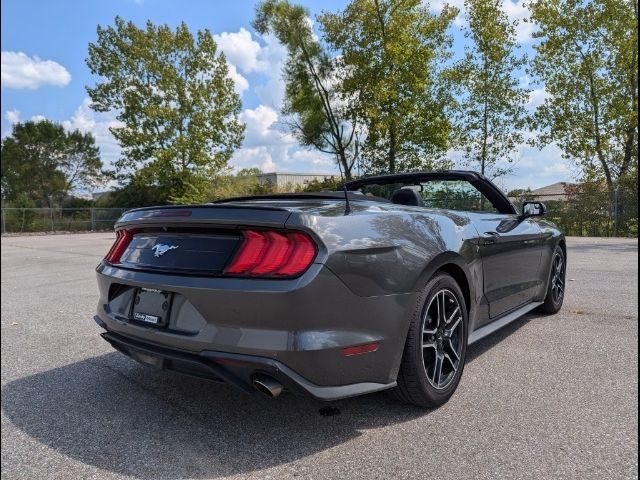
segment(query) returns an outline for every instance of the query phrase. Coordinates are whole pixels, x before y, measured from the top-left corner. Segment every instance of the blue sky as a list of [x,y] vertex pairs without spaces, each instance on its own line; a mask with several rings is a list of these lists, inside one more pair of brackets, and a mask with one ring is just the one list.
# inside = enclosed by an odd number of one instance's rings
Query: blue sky
[[[96,39],[96,25],[111,25],[116,14],[141,26],[148,18],[156,24],[165,23],[174,27],[183,19],[192,31],[207,28],[212,31],[231,64],[231,73],[243,102],[242,120],[247,124],[245,143],[231,161],[235,168],[256,166],[266,171],[335,172],[335,167],[331,158],[318,152],[300,148],[292,137],[284,131],[278,121],[283,85],[279,76],[286,51],[274,38],[259,36],[251,27],[255,2],[242,0],[236,1],[115,0],[105,1],[58,0],[51,2],[36,0],[2,0],[1,31],[2,70],[1,109],[1,132],[4,137],[16,121],[45,118],[63,123],[66,127],[90,131],[95,135],[106,164],[118,158],[119,148],[108,131],[109,125],[116,125],[115,114],[95,114],[89,107],[85,85],[92,85],[94,81],[85,64],[88,43]],[[573,167],[561,158],[559,150],[553,146],[540,150],[523,145],[515,155],[517,160],[514,174],[500,181],[504,188],[537,187],[573,179]],[[346,0],[325,0],[321,1],[301,1],[313,14],[345,8]],[[527,12],[520,1],[504,0],[504,9],[512,19],[523,19]],[[455,40],[455,55],[462,56],[465,40],[459,28],[465,24],[463,11],[452,30]],[[524,51],[531,51],[531,25],[521,24],[518,35]],[[544,98],[544,90],[532,84],[531,109]],[[432,10],[439,11],[443,2],[431,1]],[[462,0],[451,0],[454,5],[461,6]]]

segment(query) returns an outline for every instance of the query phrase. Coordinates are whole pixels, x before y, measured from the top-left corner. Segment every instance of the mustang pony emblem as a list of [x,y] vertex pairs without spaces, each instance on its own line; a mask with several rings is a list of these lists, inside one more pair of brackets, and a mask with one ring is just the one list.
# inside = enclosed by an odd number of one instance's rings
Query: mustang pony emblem
[[166,253],[168,251],[173,250],[179,248],[179,246],[175,245],[157,244],[152,247],[152,249],[155,257],[159,257]]

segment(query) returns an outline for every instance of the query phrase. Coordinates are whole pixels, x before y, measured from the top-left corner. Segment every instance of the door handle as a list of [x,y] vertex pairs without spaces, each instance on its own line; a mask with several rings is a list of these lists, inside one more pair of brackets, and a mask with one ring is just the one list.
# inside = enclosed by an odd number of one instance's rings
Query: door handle
[[485,232],[482,236],[483,243],[486,245],[487,244],[491,244],[495,243],[500,236],[497,232]]

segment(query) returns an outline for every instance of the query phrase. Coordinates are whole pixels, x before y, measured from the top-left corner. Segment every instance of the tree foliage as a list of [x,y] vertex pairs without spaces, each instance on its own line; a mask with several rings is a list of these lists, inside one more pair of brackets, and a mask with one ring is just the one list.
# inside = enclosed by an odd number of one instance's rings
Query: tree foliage
[[450,57],[451,38],[446,31],[457,14],[457,9],[445,7],[439,15],[431,14],[428,5],[418,0],[352,0],[343,12],[322,14],[319,18],[326,40],[339,55],[338,59],[344,75],[340,88],[344,98],[353,116],[361,120],[366,132],[362,147],[365,170],[369,172],[391,172],[438,166],[437,161],[447,149],[451,125],[446,111],[451,101],[450,89],[442,74],[444,62]]
[[59,124],[46,121],[18,123],[14,125],[11,134],[2,141],[1,154],[2,199],[26,206],[45,207],[60,206],[65,197],[77,189],[90,189],[98,185],[105,179],[98,149],[92,134],[76,130],[68,132]]
[[338,165],[347,179],[351,179],[351,172],[358,155],[357,123],[349,114],[341,100],[338,89],[340,78],[340,72],[336,61],[332,58],[314,34],[308,11],[304,7],[292,4],[285,0],[265,0],[256,7],[256,17],[253,24],[257,31],[263,34],[272,33],[287,47],[288,55],[284,71],[285,85],[285,101],[282,112],[288,119],[286,123],[302,145],[313,147],[336,158]]
[[342,190],[344,181],[334,177],[328,177],[321,180],[314,179],[303,186],[296,188],[296,191],[303,192],[314,192],[333,191],[337,191]]
[[587,179],[605,178],[611,197],[619,180],[628,176],[637,177],[638,126],[638,3],[633,0],[535,0],[530,5],[532,20],[539,27],[534,36],[539,39],[531,70],[545,86],[548,97],[536,112],[535,127],[543,130],[538,139],[540,145],[556,142],[562,149],[566,158],[576,161],[582,166]]
[[479,166],[480,172],[494,178],[510,173],[509,165],[513,160],[513,153],[524,140],[522,131],[525,125],[526,107],[530,93],[520,86],[517,75],[527,62],[526,57],[517,54],[518,45],[516,39],[517,21],[510,21],[502,6],[502,0],[466,0],[465,4],[469,25],[464,35],[471,41],[462,60],[455,65],[451,72],[455,84],[461,88],[455,115],[455,130],[457,146],[463,151],[465,163]]
[[241,103],[229,74],[226,59],[222,53],[218,54],[216,44],[209,30],[198,31],[195,39],[183,22],[173,31],[168,25],[156,26],[148,20],[145,30],[116,16],[114,26],[105,27],[98,26],[96,43],[90,43],[87,64],[92,73],[100,77],[100,81],[92,88],[87,88],[94,109],[101,112],[116,110],[121,125],[110,129],[123,150],[123,156],[114,164],[119,177],[133,179],[143,185],[158,185],[165,189],[168,198],[181,196],[190,185],[206,183],[224,170],[233,152],[243,141],[244,126],[238,119]]

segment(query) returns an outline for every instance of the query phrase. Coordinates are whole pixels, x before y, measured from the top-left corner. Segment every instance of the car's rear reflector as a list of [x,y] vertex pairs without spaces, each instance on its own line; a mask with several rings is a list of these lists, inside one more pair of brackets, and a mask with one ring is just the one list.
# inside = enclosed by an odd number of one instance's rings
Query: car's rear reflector
[[304,272],[312,263],[316,254],[316,245],[306,234],[299,232],[287,232],[244,230],[243,235],[244,239],[232,261],[224,270],[224,274],[260,277],[276,277],[297,276]]
[[357,355],[374,352],[379,348],[379,344],[380,343],[376,342],[360,345],[343,348],[341,352],[343,356],[350,356]]

